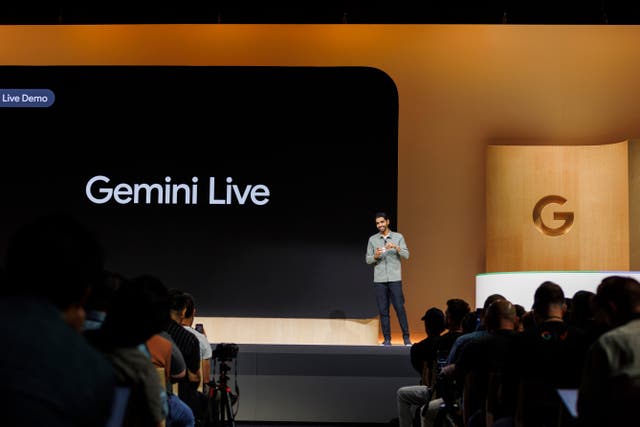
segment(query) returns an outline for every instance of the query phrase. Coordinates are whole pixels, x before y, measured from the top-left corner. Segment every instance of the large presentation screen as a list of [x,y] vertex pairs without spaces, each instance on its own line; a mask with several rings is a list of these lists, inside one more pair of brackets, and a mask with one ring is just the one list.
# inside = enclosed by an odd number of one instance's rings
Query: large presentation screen
[[201,316],[236,317],[370,318],[377,314],[372,287],[372,268],[364,263],[367,238],[376,232],[373,215],[381,209],[397,219],[397,167],[398,95],[393,81],[381,70],[363,67],[59,66],[0,67],[0,119],[3,131],[3,177],[0,181],[2,255],[10,235],[24,222],[41,214],[60,211],[70,212],[95,232],[105,248],[106,268],[129,277],[152,273],[169,286],[193,293]]

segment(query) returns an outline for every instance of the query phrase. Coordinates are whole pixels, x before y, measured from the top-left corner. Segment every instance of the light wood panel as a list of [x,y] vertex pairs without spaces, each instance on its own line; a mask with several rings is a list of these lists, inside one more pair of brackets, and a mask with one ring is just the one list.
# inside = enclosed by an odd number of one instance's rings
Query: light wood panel
[[[594,146],[489,146],[487,150],[487,257],[486,266],[487,272],[541,270],[629,270],[628,146],[625,141],[620,143]],[[541,221],[546,230],[539,229],[534,222],[534,206],[542,199],[550,196],[560,198],[559,202],[547,204],[541,211]],[[562,211],[573,215],[573,224],[564,233],[557,235],[565,226],[565,219],[553,218]]]
[[214,343],[280,344],[339,345],[378,345],[378,338],[379,322],[377,318],[371,319],[311,319],[289,318],[240,318],[218,317],[197,317],[194,322],[203,324],[209,342]]

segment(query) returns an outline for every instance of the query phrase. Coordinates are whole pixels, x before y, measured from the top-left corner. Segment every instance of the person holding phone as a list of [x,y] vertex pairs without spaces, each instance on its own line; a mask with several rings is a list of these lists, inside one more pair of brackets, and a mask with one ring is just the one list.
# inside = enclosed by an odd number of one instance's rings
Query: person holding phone
[[375,222],[378,232],[370,237],[368,241],[366,256],[366,264],[374,264],[374,283],[377,305],[380,317],[380,322],[384,340],[382,345],[391,346],[391,331],[389,311],[389,305],[392,304],[395,310],[402,330],[404,345],[411,346],[408,323],[405,310],[401,276],[401,259],[409,259],[409,252],[402,233],[392,232],[389,227],[390,220],[385,212],[377,212],[375,216]]
[[206,385],[211,379],[210,372],[212,353],[211,345],[207,338],[202,324],[200,323],[196,324],[194,329],[192,326],[194,322],[196,311],[194,299],[192,295],[187,292],[183,293],[185,299],[186,307],[181,323],[183,327],[194,335],[195,335],[199,342],[200,350],[200,358],[202,359],[203,375],[203,383]]

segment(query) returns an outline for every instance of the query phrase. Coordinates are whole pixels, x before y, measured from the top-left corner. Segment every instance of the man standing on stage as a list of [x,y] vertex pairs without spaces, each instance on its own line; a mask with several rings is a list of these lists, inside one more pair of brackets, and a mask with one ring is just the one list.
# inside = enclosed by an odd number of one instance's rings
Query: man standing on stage
[[389,302],[394,306],[403,335],[404,345],[411,345],[408,324],[405,311],[401,277],[401,258],[409,259],[409,252],[402,234],[396,232],[392,232],[389,228],[390,221],[386,213],[380,212],[375,215],[375,221],[378,232],[369,238],[366,256],[366,264],[374,264],[374,284],[377,303],[384,340],[383,345],[391,346],[391,332],[389,312]]

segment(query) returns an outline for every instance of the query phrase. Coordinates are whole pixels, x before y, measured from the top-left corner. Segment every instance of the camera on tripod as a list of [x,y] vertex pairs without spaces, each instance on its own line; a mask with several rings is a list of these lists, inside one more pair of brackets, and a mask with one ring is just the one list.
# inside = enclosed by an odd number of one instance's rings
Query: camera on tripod
[[[212,359],[219,362],[218,368],[219,374],[219,379],[217,383],[215,379],[209,383],[209,396],[206,413],[207,424],[215,427],[235,427],[235,418],[239,397],[239,392],[237,382],[237,374],[235,375],[236,379],[235,389],[236,393],[232,393],[231,388],[227,383],[229,379],[228,372],[231,368],[226,362],[230,361],[236,358],[239,350],[239,345],[231,343],[218,343],[212,353]],[[215,364],[214,366],[214,375],[215,373]],[[233,410],[235,405],[236,411]]]
[[230,361],[236,358],[240,347],[236,344],[230,343],[219,343],[213,351],[212,354],[212,358],[222,362],[226,361]]

